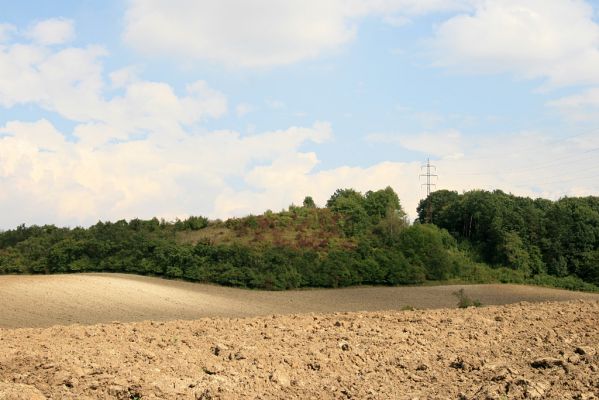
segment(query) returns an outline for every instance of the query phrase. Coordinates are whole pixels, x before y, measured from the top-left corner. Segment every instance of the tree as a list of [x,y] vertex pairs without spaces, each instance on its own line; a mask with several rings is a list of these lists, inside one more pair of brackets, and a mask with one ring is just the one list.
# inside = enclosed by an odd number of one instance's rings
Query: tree
[[348,236],[353,236],[363,232],[370,226],[369,216],[365,208],[365,199],[363,195],[353,189],[337,189],[336,191],[327,202],[327,207],[343,216],[339,223],[342,230]]
[[434,191],[425,199],[421,200],[417,208],[418,220],[421,223],[426,223],[429,211],[430,211],[432,220],[431,222],[446,229],[451,232],[459,232],[459,208],[458,204],[460,197],[456,191],[442,190]]
[[316,208],[316,205],[312,197],[310,196],[306,196],[303,201],[303,207],[308,208]]
[[359,192],[353,189],[349,188],[350,189],[337,189],[327,202],[326,207],[338,212],[340,201],[348,200],[357,204],[360,204],[363,208],[364,204],[364,196]]
[[375,223],[386,217],[389,213],[394,214],[401,218],[405,217],[405,213],[401,207],[399,197],[392,188],[389,186],[384,189],[375,191],[368,191],[365,196],[364,201],[364,207],[369,216],[372,218],[374,223]]

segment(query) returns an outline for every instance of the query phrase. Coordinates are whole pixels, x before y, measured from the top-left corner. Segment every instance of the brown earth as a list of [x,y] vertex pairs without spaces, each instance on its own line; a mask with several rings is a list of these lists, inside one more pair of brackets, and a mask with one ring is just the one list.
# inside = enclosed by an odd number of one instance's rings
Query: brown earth
[[576,299],[599,300],[599,294],[593,294],[521,285],[483,285],[415,287],[368,287],[270,292],[238,289],[122,274],[74,274],[70,275],[30,276],[0,276],[0,328],[45,327],[55,325],[107,323],[113,321],[128,322],[149,320],[160,321],[178,319],[191,320],[206,317],[247,317],[263,315],[320,312],[399,310],[409,305],[418,309],[456,307],[456,298],[451,294],[463,286],[470,297],[480,300],[484,305],[503,304],[525,301],[531,302],[572,300]]
[[480,308],[266,316],[247,318],[208,318],[191,321],[146,322],[61,326],[46,328],[0,329],[0,399],[304,399],[599,399],[599,300],[578,300],[569,302],[525,303]]

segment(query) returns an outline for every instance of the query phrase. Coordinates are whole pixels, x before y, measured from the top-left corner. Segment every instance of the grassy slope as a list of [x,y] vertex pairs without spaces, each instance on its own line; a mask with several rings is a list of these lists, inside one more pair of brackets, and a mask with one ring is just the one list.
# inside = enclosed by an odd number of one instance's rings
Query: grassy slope
[[272,246],[279,246],[297,249],[309,249],[323,252],[332,247],[351,249],[355,247],[356,242],[354,238],[345,237],[338,225],[338,216],[327,209],[311,209],[301,208],[299,212],[285,211],[278,213],[268,212],[262,215],[219,221],[211,222],[205,229],[177,231],[176,236],[177,242],[194,244],[202,241],[206,241],[216,245],[221,244],[236,244],[253,247]]

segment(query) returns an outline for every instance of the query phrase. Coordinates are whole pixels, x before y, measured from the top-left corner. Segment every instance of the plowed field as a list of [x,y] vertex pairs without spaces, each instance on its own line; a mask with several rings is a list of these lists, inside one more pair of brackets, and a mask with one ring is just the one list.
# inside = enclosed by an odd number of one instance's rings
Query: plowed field
[[[366,311],[397,310],[410,306],[420,309],[455,307],[458,300],[451,294],[463,286],[401,287],[369,287],[272,292],[237,289],[121,274],[74,274],[68,275],[24,276],[0,276],[0,327],[10,328],[21,327],[45,327],[55,325],[107,323],[113,321],[128,322],[150,320],[160,321],[178,319],[190,320],[206,317],[246,317],[264,315],[315,312]],[[483,305],[504,304],[518,302],[559,301],[579,299],[599,300],[599,295],[520,285],[472,285],[464,286],[467,296],[481,301]]]

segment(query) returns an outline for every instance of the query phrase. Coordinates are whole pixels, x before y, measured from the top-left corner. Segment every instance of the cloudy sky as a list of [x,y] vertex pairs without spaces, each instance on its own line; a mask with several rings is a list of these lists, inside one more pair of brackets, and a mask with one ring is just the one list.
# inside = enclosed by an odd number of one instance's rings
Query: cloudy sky
[[336,188],[352,187],[362,191],[393,186],[412,218],[418,201],[425,194],[419,178],[420,166],[429,156],[438,173],[437,188],[457,190],[498,188],[515,194],[551,198],[599,193],[599,1],[569,0],[126,0],[30,0],[23,2],[0,0],[0,230],[26,224],[89,225],[101,220],[199,215],[222,218],[285,208],[311,194],[321,206]]

